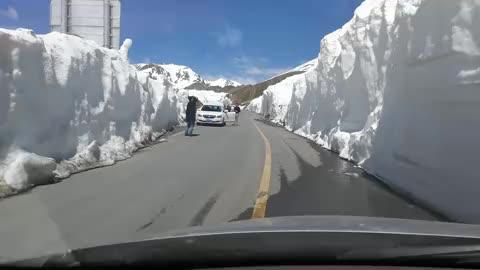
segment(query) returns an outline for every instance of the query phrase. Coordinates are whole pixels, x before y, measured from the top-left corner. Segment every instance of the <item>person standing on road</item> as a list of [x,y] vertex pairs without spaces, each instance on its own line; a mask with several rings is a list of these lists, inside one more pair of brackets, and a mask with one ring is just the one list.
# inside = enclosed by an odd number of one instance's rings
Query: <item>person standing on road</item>
[[193,134],[193,130],[195,125],[196,119],[196,113],[197,109],[196,105],[197,101],[197,98],[193,96],[188,96],[189,101],[186,110],[186,117],[187,127],[185,131],[185,136],[192,136]]
[[235,125],[237,125],[238,127],[239,123],[239,115],[241,111],[240,107],[237,105],[236,104],[234,108],[235,116]]

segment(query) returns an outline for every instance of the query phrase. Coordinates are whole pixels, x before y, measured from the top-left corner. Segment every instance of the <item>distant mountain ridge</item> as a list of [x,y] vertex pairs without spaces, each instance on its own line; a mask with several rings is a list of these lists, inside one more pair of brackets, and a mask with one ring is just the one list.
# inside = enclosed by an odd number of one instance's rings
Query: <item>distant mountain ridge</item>
[[235,87],[229,91],[235,101],[241,103],[247,103],[256,98],[262,95],[263,93],[269,86],[277,84],[290,77],[296,75],[302,74],[312,70],[316,68],[318,61],[317,57],[316,59],[311,60],[296,67],[269,79],[252,85],[242,85],[238,87]]
[[267,80],[254,84],[243,85],[234,81],[222,78],[214,80],[205,80],[188,66],[172,64],[139,64],[135,65],[138,70],[147,73],[150,77],[155,79],[159,74],[164,75],[171,84],[178,89],[195,90],[208,90],[218,92],[225,92],[231,94],[233,99],[237,102],[242,103],[248,102],[262,95],[263,91],[267,89],[269,86],[277,84],[289,77],[307,72],[313,69],[317,66],[318,59],[316,58],[275,76]]
[[213,90],[219,92],[228,90],[241,85],[241,84],[235,81],[222,78],[214,80],[205,80],[197,73],[187,66],[172,64],[136,64],[135,67],[142,72],[148,73],[150,77],[156,79],[160,75],[164,75],[172,85],[179,89]]
[[231,86],[236,87],[241,85],[241,83],[231,80],[222,78],[218,78],[220,79],[205,81],[208,83],[212,86],[217,86],[222,87]]

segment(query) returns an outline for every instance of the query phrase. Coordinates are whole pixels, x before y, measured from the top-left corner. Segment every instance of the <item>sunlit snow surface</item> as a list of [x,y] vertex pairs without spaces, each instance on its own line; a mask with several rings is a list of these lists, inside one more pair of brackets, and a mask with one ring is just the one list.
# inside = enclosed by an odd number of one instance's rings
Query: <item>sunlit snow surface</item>
[[389,184],[455,219],[470,222],[480,222],[480,212],[475,208],[480,202],[480,173],[478,169],[480,146],[480,20],[480,0],[366,0],[356,11],[353,19],[340,29],[321,40],[317,68],[270,87],[263,96],[251,102],[249,109],[262,114],[269,114],[274,122],[284,122],[287,128],[339,153],[344,158],[354,161]]
[[130,157],[135,150],[158,137],[168,126],[178,123],[176,92],[171,86],[162,84],[162,80],[152,80],[138,74],[136,69],[128,63],[128,49],[133,43],[127,39],[120,50],[112,50],[99,47],[95,43],[73,36],[57,33],[52,33],[45,35],[36,35],[30,30],[21,29],[14,31],[0,28],[0,182],[16,189],[23,189],[33,185],[48,183],[54,174],[57,178],[66,177],[73,173],[94,167],[112,164],[116,161]]

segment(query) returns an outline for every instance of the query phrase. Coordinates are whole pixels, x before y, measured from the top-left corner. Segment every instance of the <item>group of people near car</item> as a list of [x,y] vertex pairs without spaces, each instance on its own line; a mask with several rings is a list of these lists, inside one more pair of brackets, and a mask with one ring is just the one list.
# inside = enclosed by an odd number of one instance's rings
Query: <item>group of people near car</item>
[[[196,122],[197,108],[197,104],[198,98],[194,96],[189,96],[188,99],[189,100],[186,109],[186,116],[185,121],[186,119],[187,126],[185,130],[185,136],[193,136],[193,130],[195,126]],[[239,122],[239,115],[241,111],[241,109],[238,104],[234,105],[233,110],[235,113],[235,121],[234,125],[238,126]],[[232,107],[231,106],[227,106],[226,110],[230,112],[232,111]]]

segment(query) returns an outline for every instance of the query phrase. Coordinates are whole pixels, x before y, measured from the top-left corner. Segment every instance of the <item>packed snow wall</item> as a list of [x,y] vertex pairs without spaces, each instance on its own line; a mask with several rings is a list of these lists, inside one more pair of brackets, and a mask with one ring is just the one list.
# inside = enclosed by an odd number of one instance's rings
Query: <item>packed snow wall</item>
[[261,114],[267,119],[278,124],[284,124],[287,113],[293,92],[300,91],[306,88],[305,74],[299,74],[287,78],[276,84],[270,86],[263,92],[262,96],[257,97],[249,103],[247,110]]
[[99,166],[112,164],[116,161],[130,157],[135,150],[158,137],[164,128],[177,123],[177,109],[175,91],[168,85],[143,77],[139,77],[135,69],[128,61],[128,49],[133,43],[127,39],[120,50],[105,49],[92,42],[73,36],[57,33],[52,33],[45,35],[36,35],[30,30],[20,29],[15,31],[0,29],[0,184],[19,190],[35,185],[49,183],[56,179],[67,177],[72,173]]
[[480,223],[480,210],[476,207],[480,202],[480,171],[476,168],[478,163],[480,124],[480,26],[480,0],[366,0],[356,11],[353,19],[342,28],[322,39],[316,70],[308,72],[303,77],[305,87],[291,87],[292,94],[284,120],[288,129],[314,140],[329,149],[339,152],[342,157],[356,162],[391,186],[455,220]]

